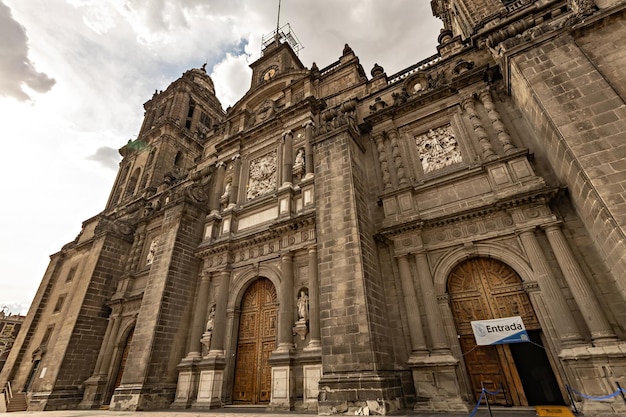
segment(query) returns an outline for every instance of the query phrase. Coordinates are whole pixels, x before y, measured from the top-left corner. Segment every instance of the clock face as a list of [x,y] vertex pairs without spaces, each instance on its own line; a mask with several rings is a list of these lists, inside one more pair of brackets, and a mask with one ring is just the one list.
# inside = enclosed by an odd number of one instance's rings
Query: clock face
[[266,70],[263,74],[263,79],[266,81],[268,81],[274,77],[277,72],[277,68],[275,67],[270,67],[270,68]]

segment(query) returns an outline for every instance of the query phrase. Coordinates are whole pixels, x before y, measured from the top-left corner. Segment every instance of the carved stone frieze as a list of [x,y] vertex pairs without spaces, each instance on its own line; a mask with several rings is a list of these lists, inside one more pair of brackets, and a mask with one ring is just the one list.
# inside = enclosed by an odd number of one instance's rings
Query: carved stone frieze
[[434,227],[425,229],[422,233],[422,239],[425,244],[435,245],[446,242],[460,241],[473,237],[490,234],[494,232],[511,229],[515,224],[512,218],[508,214],[502,213],[496,215],[475,220],[456,224],[446,227]]
[[225,244],[216,246],[212,248],[203,250],[199,255],[205,259],[205,269],[213,270],[222,268],[229,264],[235,266],[238,264],[246,264],[258,262],[269,257],[278,256],[279,252],[286,250],[292,250],[312,244],[316,238],[315,227],[308,226],[295,230],[283,230],[281,234],[272,233],[252,239],[232,244]]
[[423,171],[425,174],[462,162],[462,156],[452,129],[451,124],[434,129],[429,130],[429,132],[423,134],[415,137],[415,142],[418,149],[420,159]]

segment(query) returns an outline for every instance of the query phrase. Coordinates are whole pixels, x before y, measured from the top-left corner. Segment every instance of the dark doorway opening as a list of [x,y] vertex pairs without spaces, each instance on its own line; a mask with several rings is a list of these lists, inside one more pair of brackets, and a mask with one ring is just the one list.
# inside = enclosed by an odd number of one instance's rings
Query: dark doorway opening
[[558,382],[553,372],[548,358],[542,343],[539,331],[527,331],[532,343],[518,343],[510,345],[511,352],[525,392],[529,405],[565,405],[563,397],[559,388]]

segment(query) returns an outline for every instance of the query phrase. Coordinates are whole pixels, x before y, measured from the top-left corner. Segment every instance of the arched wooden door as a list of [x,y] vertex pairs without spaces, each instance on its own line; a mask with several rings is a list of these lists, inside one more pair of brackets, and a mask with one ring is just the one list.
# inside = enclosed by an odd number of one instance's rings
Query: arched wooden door
[[275,287],[267,278],[260,278],[247,289],[242,299],[241,306],[241,313],[238,337],[237,353],[235,367],[233,393],[233,404],[260,404],[269,403],[271,391],[271,368],[269,364],[269,357],[275,346],[277,327],[277,296]]
[[[498,404],[519,406],[549,404],[563,404],[563,399],[555,376],[542,344],[539,323],[529,298],[523,288],[521,279],[511,268],[499,261],[488,258],[476,258],[464,262],[455,267],[448,278],[448,290],[455,322],[464,359],[476,399],[478,399],[483,385],[489,391],[502,390],[500,394],[490,398],[490,402]],[[480,346],[476,345],[470,322],[476,320],[482,320],[507,317],[521,316],[532,342],[508,345]]]

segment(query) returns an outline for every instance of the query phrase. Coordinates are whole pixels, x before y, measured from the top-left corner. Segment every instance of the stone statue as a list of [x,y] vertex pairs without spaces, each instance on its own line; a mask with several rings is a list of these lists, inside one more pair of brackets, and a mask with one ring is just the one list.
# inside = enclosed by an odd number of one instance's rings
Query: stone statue
[[221,199],[225,199],[229,197],[231,193],[231,189],[232,187],[231,182],[228,182],[225,187],[224,191],[221,197]]
[[150,246],[146,259],[146,265],[150,265],[153,263],[158,244],[158,241],[159,240],[155,239],[151,242]]
[[302,321],[307,321],[309,317],[309,298],[305,291],[301,291],[297,303],[297,307],[299,319]]
[[215,306],[212,306],[212,307],[209,314],[206,326],[206,332],[210,332],[213,330],[215,315]]
[[303,149],[299,149],[297,152],[294,163],[294,166],[302,166],[304,163],[304,151]]

